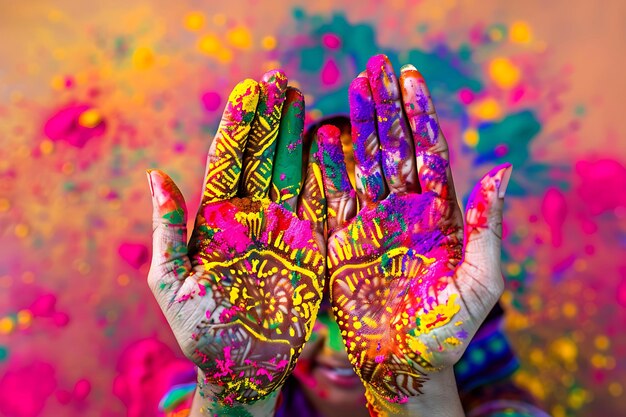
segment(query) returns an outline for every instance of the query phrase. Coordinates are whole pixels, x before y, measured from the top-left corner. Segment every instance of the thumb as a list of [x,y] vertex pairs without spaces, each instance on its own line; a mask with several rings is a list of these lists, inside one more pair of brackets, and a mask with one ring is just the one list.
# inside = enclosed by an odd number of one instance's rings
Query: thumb
[[[511,164],[507,163],[496,167],[484,176],[475,187],[470,196],[465,214],[464,251],[463,260],[457,269],[457,279],[474,288],[485,288],[489,294],[497,300],[504,288],[500,267],[502,230],[502,216],[505,192],[509,181],[512,169]],[[466,280],[479,281],[473,286],[471,281]]]
[[174,295],[180,285],[179,281],[183,280],[188,276],[191,269],[191,264],[187,255],[187,210],[183,195],[170,177],[161,171],[157,170],[147,170],[147,176],[152,196],[153,212],[153,250],[151,267],[147,282],[160,303],[161,301],[160,293]]

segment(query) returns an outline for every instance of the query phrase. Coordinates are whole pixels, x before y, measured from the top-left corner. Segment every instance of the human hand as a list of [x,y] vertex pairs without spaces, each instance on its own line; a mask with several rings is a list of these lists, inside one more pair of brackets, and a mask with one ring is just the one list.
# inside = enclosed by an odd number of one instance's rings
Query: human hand
[[305,342],[310,335],[321,299],[325,266],[325,246],[323,231],[326,214],[320,180],[315,179],[320,170],[314,151],[306,169],[302,170],[304,101],[300,91],[287,86],[287,79],[281,71],[269,71],[259,83],[248,79],[239,83],[231,93],[217,133],[208,152],[206,177],[201,204],[189,244],[186,229],[187,211],[182,194],[171,179],[163,172],[155,170],[148,173],[153,199],[154,217],[153,257],[148,282],[173,331],[182,350],[200,369],[200,386],[210,397],[212,414],[230,415],[220,407],[241,403],[252,403],[279,389],[293,368]]
[[504,285],[500,271],[501,224],[504,192],[512,169],[508,164],[496,168],[483,177],[472,193],[465,214],[465,221],[456,200],[449,163],[447,143],[441,132],[431,98],[423,78],[412,65],[403,67],[398,81],[386,56],[375,56],[368,61],[367,72],[354,79],[349,91],[356,177],[356,195],[361,209],[356,214],[355,194],[348,181],[337,128],[325,126],[318,130],[328,210],[328,263],[333,311],[340,328],[353,367],[365,384],[370,408],[392,414],[388,405],[406,402],[426,392],[433,392],[431,379],[455,386],[451,368],[458,360],[478,328],[501,294]]

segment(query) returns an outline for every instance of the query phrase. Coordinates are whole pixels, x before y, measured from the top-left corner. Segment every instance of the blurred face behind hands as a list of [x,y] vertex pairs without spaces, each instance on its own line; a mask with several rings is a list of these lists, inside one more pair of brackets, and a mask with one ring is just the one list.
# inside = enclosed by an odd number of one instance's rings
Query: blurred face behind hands
[[[327,281],[323,299],[313,331],[312,336],[305,346],[293,374],[299,382],[306,396],[318,413],[325,417],[346,416],[347,411],[351,417],[369,417],[366,407],[365,388],[350,364],[342,339],[339,328],[333,316],[328,289],[330,285]],[[332,124],[340,129],[347,170],[354,187],[354,161],[352,155],[352,144],[350,123],[348,117],[335,117],[327,119],[308,130],[307,135],[315,135],[318,127],[324,124]]]

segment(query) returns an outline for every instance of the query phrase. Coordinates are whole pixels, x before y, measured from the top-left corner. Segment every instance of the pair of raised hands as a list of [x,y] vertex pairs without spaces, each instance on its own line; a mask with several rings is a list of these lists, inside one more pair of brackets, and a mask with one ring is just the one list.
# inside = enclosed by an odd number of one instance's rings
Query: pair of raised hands
[[187,241],[187,209],[181,192],[166,174],[156,169],[148,173],[154,204],[154,236],[153,257],[148,282],[182,349],[200,370],[200,390],[211,413],[274,397],[290,374],[312,330],[326,284],[352,366],[365,384],[370,409],[391,415],[394,407],[430,393],[429,384],[454,365],[504,289],[500,269],[501,220],[504,193],[511,169],[508,165],[495,168],[475,186],[464,217],[456,200],[448,158],[448,149],[423,77],[412,65],[404,66],[398,79],[386,56],[371,57],[366,70],[355,79],[349,89],[356,184],[354,191],[348,177],[338,128],[323,125],[309,144],[303,141],[304,97],[279,70],[266,73],[259,82],[244,80],[233,89],[208,154],[205,186],[191,238]]

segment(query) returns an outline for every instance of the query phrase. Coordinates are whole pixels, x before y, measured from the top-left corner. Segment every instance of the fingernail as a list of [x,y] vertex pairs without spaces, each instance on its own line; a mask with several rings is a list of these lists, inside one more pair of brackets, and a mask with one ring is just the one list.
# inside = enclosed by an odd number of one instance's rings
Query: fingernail
[[411,64],[405,64],[405,65],[401,67],[401,72],[410,71],[417,71],[416,67]]
[[166,194],[165,185],[165,179],[161,176],[157,170],[151,170],[148,174],[148,180],[150,184],[151,192],[154,201],[160,209],[169,199]]
[[146,173],[147,178],[149,185],[152,198],[153,196],[154,198],[154,189],[151,177],[151,172],[154,170],[148,169],[147,168]]
[[502,169],[499,174],[500,180],[497,182],[498,198],[502,199],[505,197],[506,189],[507,189],[512,172],[512,165],[508,164],[508,166]]

